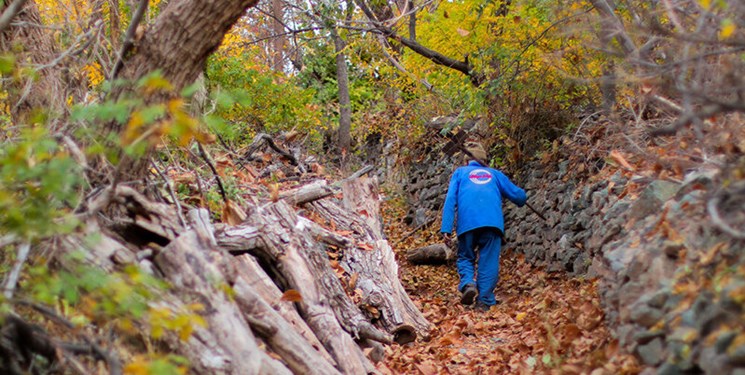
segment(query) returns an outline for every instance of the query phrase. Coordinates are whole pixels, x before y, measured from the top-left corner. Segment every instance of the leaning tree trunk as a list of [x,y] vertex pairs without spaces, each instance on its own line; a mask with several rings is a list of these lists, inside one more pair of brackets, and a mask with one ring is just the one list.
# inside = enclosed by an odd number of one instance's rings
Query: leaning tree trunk
[[[220,46],[224,36],[247,9],[256,5],[259,0],[171,0],[137,43],[136,53],[125,60],[119,77],[133,82],[157,70],[174,87],[170,94],[160,95],[150,100],[165,101],[195,81],[203,70],[208,57]],[[129,181],[140,180],[147,174],[149,162],[149,150],[144,157],[122,159],[123,166],[119,167],[120,179]],[[106,131],[118,134],[122,131],[120,123],[110,122]],[[123,91],[115,95],[123,95]]]

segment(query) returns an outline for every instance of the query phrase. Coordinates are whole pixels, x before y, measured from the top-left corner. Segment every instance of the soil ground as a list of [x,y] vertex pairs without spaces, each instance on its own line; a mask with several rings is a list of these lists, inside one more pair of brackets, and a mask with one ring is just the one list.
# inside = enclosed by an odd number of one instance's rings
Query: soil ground
[[434,266],[414,266],[407,263],[404,254],[410,249],[434,243],[438,240],[435,224],[402,240],[412,230],[398,220],[403,216],[400,202],[391,199],[384,208],[388,239],[396,251],[400,266],[400,277],[410,296],[434,326],[429,341],[420,340],[403,346],[393,345],[387,349],[385,362],[379,364],[380,372],[396,374],[590,374],[636,374],[641,370],[634,357],[620,352],[617,343],[606,326],[597,291],[597,281],[555,273],[548,273],[527,263],[522,256],[509,248],[503,249],[500,276],[496,294],[500,303],[487,312],[480,312],[460,304],[460,294],[457,290],[458,276],[454,264]]

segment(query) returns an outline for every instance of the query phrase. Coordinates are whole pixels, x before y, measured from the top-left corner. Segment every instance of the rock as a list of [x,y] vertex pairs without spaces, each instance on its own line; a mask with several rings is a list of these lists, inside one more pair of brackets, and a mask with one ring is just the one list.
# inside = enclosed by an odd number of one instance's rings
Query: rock
[[566,174],[568,170],[569,160],[565,160],[565,161],[560,162],[558,166],[559,166],[558,179],[559,179],[563,178]]
[[416,226],[422,225],[422,224],[426,223],[427,219],[427,214],[426,209],[422,208],[418,208],[415,212],[413,225]]
[[680,187],[680,185],[676,183],[660,180],[655,180],[649,184],[641,194],[638,199],[634,202],[630,211],[632,218],[640,219],[655,214],[662,206],[662,204],[673,197]]
[[653,308],[646,305],[641,305],[631,311],[630,319],[644,327],[648,328],[654,325],[663,317],[663,312],[657,309]]
[[623,200],[619,200],[609,208],[603,218],[603,221],[607,221],[614,218],[619,217],[628,210],[631,205],[628,201]]
[[727,359],[728,363],[737,366],[745,366],[745,343],[739,342],[736,340],[731,343],[729,347],[726,351]]
[[608,200],[609,193],[607,189],[602,189],[604,190],[599,190],[593,193],[592,194],[591,198],[592,202],[592,207],[597,210],[600,210]]
[[683,373],[683,369],[678,366],[678,365],[674,363],[667,362],[660,366],[657,372],[657,375],[680,375]]
[[724,332],[718,335],[714,345],[715,350],[720,354],[725,352],[725,351],[730,345],[736,336],[736,333],[732,331],[727,331],[729,332]]
[[684,244],[668,240],[667,240],[662,244],[663,253],[667,256],[672,259],[678,259],[680,251],[684,248]]
[[616,249],[605,254],[604,257],[609,263],[612,270],[618,273],[622,272],[633,259],[638,252],[643,251],[638,248],[620,247]]
[[698,358],[698,366],[707,374],[725,374],[730,370],[726,362],[727,359],[725,355],[719,353],[712,347],[704,347],[701,352]]
[[648,304],[651,307],[659,309],[663,307],[667,299],[671,293],[671,288],[664,288],[657,291],[653,294],[649,295],[649,297],[644,299],[644,302]]
[[663,342],[661,338],[656,338],[647,344],[638,346],[636,351],[643,363],[650,366],[655,366],[659,364],[663,359],[665,354],[665,350]]
[[664,331],[654,330],[645,330],[643,331],[639,331],[633,334],[633,340],[638,344],[642,345],[648,343],[654,339],[659,337],[663,337],[665,333]]

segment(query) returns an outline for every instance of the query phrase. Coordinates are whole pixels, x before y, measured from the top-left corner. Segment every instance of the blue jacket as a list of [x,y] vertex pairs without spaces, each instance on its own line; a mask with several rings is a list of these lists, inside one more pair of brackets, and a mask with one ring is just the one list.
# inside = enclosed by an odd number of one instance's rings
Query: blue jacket
[[515,185],[500,171],[490,168],[481,166],[478,162],[472,161],[466,166],[458,167],[451,178],[443,209],[441,233],[451,233],[457,207],[457,226],[456,231],[458,235],[483,227],[492,227],[497,228],[504,233],[504,220],[502,210],[502,197],[506,198],[519,206],[523,206],[526,202],[527,197],[525,191]]

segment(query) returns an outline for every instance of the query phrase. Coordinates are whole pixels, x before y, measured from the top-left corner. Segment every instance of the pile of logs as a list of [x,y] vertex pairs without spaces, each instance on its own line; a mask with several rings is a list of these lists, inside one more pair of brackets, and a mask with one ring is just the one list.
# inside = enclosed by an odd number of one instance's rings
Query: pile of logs
[[[244,210],[249,214],[240,225],[212,224],[205,209],[192,209],[182,218],[173,206],[151,201],[133,189],[123,185],[102,191],[90,201],[93,211],[116,208],[127,213],[119,222],[105,226],[91,217],[86,227],[88,232],[101,232],[101,242],[94,246],[83,240],[85,233],[65,238],[66,249],[84,249],[89,262],[105,269],[117,269],[129,264],[136,264],[171,283],[168,298],[153,303],[164,304],[177,309],[195,301],[205,306],[200,312],[207,324],[203,327],[196,326],[188,340],[182,341],[173,333],[161,339],[169,351],[187,357],[194,374],[366,374],[376,372],[375,363],[383,358],[385,345],[409,343],[417,339],[428,339],[432,327],[407,295],[399,281],[397,265],[391,248],[382,233],[376,178],[358,177],[331,186],[321,179]],[[335,198],[340,187],[344,199]]]

